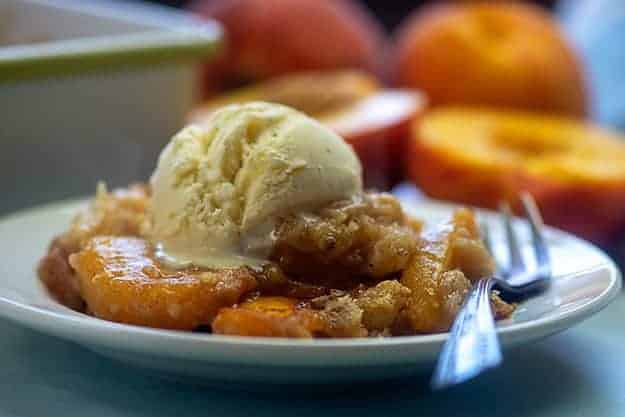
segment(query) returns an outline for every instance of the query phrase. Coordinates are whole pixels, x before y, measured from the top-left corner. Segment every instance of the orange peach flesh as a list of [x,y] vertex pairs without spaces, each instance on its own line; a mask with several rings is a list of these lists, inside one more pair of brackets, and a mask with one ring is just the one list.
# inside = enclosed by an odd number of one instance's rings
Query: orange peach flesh
[[192,330],[201,325],[210,325],[220,309],[238,302],[240,297],[256,287],[256,279],[244,268],[216,272],[202,271],[174,271],[164,267],[156,262],[147,241],[132,237],[113,237],[103,236],[92,238],[81,252],[70,256],[70,263],[77,272],[80,281],[81,293],[90,312],[97,317],[116,322],[152,327],[183,330]]
[[317,315],[310,310],[297,308],[297,300],[285,297],[275,296],[263,296],[246,301],[235,307],[222,309],[212,323],[212,329],[215,334],[222,334],[265,337],[288,337],[311,338],[314,332],[322,329],[323,324]]
[[566,120],[521,113],[486,111],[463,109],[441,109],[425,115],[421,123],[414,125],[414,136],[411,142],[410,162],[407,166],[408,175],[431,196],[495,209],[501,200],[518,204],[518,193],[528,190],[536,199],[546,222],[596,241],[606,240],[625,225],[625,139],[587,124]]

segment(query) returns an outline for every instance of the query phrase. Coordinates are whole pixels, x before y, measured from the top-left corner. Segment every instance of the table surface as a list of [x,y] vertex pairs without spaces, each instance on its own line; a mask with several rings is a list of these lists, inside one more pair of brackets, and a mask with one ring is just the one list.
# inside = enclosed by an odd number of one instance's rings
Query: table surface
[[267,416],[275,417],[338,416],[387,416],[391,411],[394,416],[424,417],[433,416],[512,416],[621,417],[625,415],[625,360],[623,356],[625,341],[622,323],[625,312],[625,294],[621,294],[608,308],[575,328],[537,343],[508,352],[503,366],[471,382],[444,392],[431,393],[424,387],[425,380],[349,390],[320,395],[249,394],[221,391],[213,388],[187,385],[160,379],[98,356],[76,345],[34,332],[0,320],[0,417],[81,416],[97,417],[136,416]]

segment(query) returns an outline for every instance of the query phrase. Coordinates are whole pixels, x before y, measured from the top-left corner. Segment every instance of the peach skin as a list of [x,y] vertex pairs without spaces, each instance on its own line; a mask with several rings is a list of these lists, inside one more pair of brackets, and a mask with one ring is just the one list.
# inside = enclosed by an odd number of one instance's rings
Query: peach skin
[[250,81],[256,81],[283,74],[307,70],[330,70],[344,68],[359,68],[374,72],[380,72],[380,50],[386,39],[382,28],[363,6],[352,0],[195,0],[190,9],[202,16],[216,19],[224,26],[227,39],[227,50],[220,60],[206,66],[205,83],[208,92],[223,91],[224,88]]
[[419,10],[400,27],[396,34],[394,80],[400,86],[420,89],[425,92],[433,106],[450,105],[478,105],[513,108],[580,117],[588,114],[588,99],[582,64],[550,15],[538,7],[516,2],[468,2],[432,6]]

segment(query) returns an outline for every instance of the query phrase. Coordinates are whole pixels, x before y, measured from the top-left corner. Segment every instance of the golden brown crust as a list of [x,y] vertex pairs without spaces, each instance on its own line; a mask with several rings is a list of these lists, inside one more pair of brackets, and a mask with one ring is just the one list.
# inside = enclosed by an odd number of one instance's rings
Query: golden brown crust
[[357,294],[356,303],[363,310],[362,320],[364,327],[373,332],[380,334],[389,333],[399,318],[399,314],[405,307],[411,293],[409,289],[398,282],[393,280],[386,280]]
[[306,280],[319,281],[323,276],[326,281],[330,277],[338,277],[330,280],[333,285],[340,286],[341,282],[358,277],[354,282],[361,282],[363,277],[380,279],[400,271],[406,266],[418,244],[418,227],[414,221],[405,216],[397,200],[392,196],[385,194],[367,194],[361,200],[336,203],[316,213],[305,213],[292,216],[284,220],[276,231],[276,241],[272,258],[288,275]]
[[329,296],[321,297],[313,301],[313,305],[320,310],[319,314],[323,323],[323,334],[328,337],[338,338],[355,337],[364,337],[368,335],[368,331],[363,324],[363,311],[354,298],[348,294],[334,294]]
[[87,208],[79,212],[70,226],[69,230],[60,237],[65,244],[77,249],[85,245],[90,238],[97,236],[139,236],[144,222],[145,213],[149,199],[148,187],[136,183],[125,189],[117,189],[112,192],[108,192],[103,184],[99,184],[95,197]]
[[508,303],[503,300],[500,296],[498,291],[494,290],[491,294],[491,305],[494,315],[497,320],[509,318],[516,309],[516,304]]

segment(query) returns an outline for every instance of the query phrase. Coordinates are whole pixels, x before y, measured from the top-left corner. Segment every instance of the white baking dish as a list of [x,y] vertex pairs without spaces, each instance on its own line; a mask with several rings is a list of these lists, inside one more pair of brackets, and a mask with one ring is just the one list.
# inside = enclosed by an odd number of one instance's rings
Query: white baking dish
[[198,21],[186,14],[159,7],[117,1],[41,0],[0,0],[0,212],[59,198],[92,192],[98,180],[103,179],[113,186],[146,179],[154,164],[159,150],[183,123],[184,116],[198,97],[197,62],[214,54],[222,36],[217,24]]

